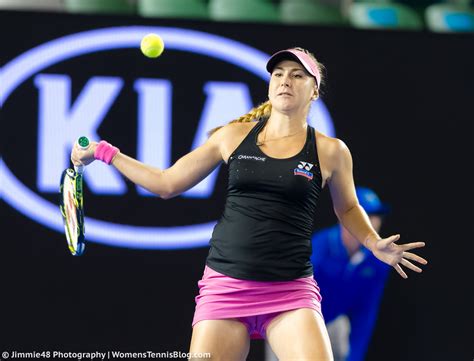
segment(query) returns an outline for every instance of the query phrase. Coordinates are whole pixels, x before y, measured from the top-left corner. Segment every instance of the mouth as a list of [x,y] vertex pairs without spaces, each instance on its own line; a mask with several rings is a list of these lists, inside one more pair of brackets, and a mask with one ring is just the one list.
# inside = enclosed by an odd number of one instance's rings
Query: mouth
[[291,96],[293,95],[287,92],[281,92],[283,93],[279,93],[278,96]]

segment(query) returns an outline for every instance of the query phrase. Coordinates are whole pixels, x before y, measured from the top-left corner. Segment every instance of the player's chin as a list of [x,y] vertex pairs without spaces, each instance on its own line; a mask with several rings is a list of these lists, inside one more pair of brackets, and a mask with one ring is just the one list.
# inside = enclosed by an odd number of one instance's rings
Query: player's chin
[[285,102],[281,102],[275,105],[272,105],[272,107],[279,111],[283,113],[290,113],[298,107],[293,103],[284,101]]

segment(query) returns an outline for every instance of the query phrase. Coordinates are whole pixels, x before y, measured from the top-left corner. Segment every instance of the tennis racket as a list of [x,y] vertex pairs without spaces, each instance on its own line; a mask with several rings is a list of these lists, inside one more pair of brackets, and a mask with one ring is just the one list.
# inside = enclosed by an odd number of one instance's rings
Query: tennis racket
[[[61,176],[60,183],[60,209],[63,219],[68,248],[72,255],[77,256],[82,255],[85,249],[85,233],[84,220],[83,197],[83,178],[84,166],[74,166],[74,169],[70,168],[64,170]],[[77,143],[80,148],[87,149],[90,144],[89,139],[83,136],[78,139]]]

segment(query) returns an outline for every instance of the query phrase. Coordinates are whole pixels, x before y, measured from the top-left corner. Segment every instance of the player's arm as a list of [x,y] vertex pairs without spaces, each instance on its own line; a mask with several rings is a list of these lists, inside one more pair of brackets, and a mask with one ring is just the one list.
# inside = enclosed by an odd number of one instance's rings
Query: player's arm
[[[114,158],[111,164],[123,175],[131,181],[164,199],[168,199],[178,195],[194,186],[207,176],[212,170],[216,168],[223,159],[221,152],[221,146],[228,131],[228,127],[226,126],[214,133],[205,143],[179,159],[174,165],[167,169],[161,169],[150,166],[124,154],[119,152]],[[78,149],[75,145],[71,157],[74,164],[87,164],[93,161],[95,149],[97,146],[97,142],[91,142],[91,147],[86,151]]]
[[220,145],[222,142],[225,131],[222,127],[220,130],[216,132],[202,145],[177,160],[173,166],[164,170],[147,165],[136,160],[124,154],[120,153],[113,159],[112,165],[118,169],[122,174],[133,182],[158,195],[165,200],[176,196],[191,188],[202,180],[216,168],[223,159],[221,152]]
[[381,238],[373,228],[365,211],[359,204],[356,194],[353,176],[352,159],[349,149],[341,140],[333,138],[330,151],[331,176],[328,183],[335,212],[339,220],[352,235],[362,243],[367,239],[376,240]]
[[409,261],[412,260],[424,265],[428,262],[423,258],[409,251],[426,246],[424,242],[414,242],[402,244],[395,244],[400,238],[399,234],[393,235],[382,239],[373,228],[367,215],[363,208],[359,205],[355,190],[354,182],[352,172],[352,159],[349,150],[345,144],[339,140],[334,140],[335,145],[330,155],[331,165],[329,186],[335,212],[340,221],[349,232],[365,246],[372,251],[375,257],[387,264],[393,266],[398,273],[404,278],[408,277],[400,265],[419,273],[423,270]]

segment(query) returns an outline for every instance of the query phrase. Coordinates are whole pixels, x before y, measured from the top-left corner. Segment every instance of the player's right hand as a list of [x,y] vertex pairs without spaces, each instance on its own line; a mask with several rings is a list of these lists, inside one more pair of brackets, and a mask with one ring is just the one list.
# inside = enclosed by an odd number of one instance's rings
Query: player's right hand
[[87,149],[83,149],[79,147],[79,145],[75,141],[71,154],[71,162],[76,166],[81,166],[81,165],[85,166],[89,164],[95,160],[94,155],[95,150],[98,144],[97,142],[92,142],[91,140],[90,144]]

